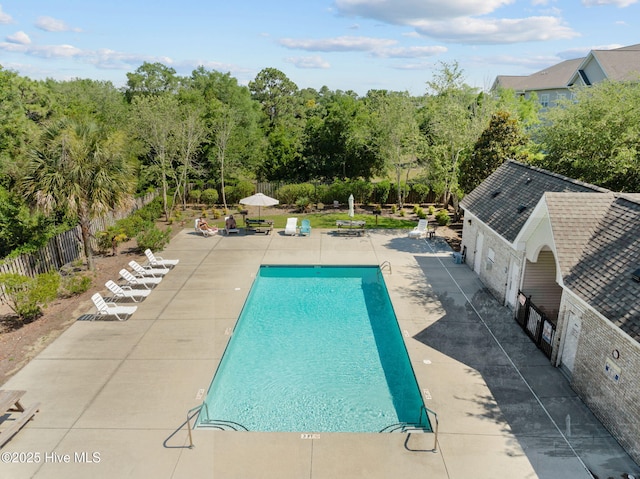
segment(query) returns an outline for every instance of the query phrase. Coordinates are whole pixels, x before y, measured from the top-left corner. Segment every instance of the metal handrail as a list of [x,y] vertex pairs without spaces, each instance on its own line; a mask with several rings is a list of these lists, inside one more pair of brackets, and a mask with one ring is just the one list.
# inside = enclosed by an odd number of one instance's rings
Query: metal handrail
[[438,431],[439,425],[438,416],[436,412],[424,406],[421,407],[420,422],[422,422],[422,409],[424,409],[426,415],[428,420],[428,413],[430,413],[434,416],[435,420],[434,443],[433,452],[437,452],[438,436]]
[[[186,420],[188,430],[189,442],[189,447],[191,450],[194,446],[192,437],[191,418],[197,416],[200,412],[204,405],[205,407],[207,403],[204,403],[191,409],[187,412],[187,422]],[[190,417],[191,413],[195,412],[196,410],[198,414],[192,414],[194,415]]]
[[392,273],[392,269],[390,261],[386,260],[387,261],[382,262],[379,267],[381,272],[383,270],[385,266],[389,266],[388,267],[391,275]]

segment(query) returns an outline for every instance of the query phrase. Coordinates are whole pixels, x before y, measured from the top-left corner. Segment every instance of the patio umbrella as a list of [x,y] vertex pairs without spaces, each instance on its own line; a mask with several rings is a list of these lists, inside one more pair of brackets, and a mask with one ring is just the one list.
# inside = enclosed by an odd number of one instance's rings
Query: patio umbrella
[[278,204],[279,200],[272,198],[261,193],[258,193],[251,196],[244,198],[240,200],[240,204],[251,206],[258,206],[259,210],[259,220],[260,218],[260,210],[262,206],[272,206]]
[[354,198],[352,194],[351,193],[348,199],[348,205],[349,207],[348,216],[352,218],[354,217]]

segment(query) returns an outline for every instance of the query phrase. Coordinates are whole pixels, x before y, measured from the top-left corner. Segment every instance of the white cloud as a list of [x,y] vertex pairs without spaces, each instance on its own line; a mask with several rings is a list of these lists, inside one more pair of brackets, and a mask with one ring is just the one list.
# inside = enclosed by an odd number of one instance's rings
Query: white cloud
[[284,38],[279,40],[279,43],[286,48],[312,51],[335,52],[358,51],[369,51],[393,45],[398,43],[394,40],[365,37],[341,36],[341,37],[318,39],[300,39]]
[[441,46],[415,46],[413,47],[402,47],[386,48],[374,51],[373,56],[387,58],[391,57],[394,58],[420,58],[433,56],[447,52],[448,48]]
[[6,38],[7,41],[11,43],[15,43],[25,45],[27,45],[31,43],[31,39],[30,38],[26,33],[22,31],[18,31],[12,35],[8,35]]
[[326,69],[330,68],[330,64],[320,56],[309,56],[307,57],[291,57],[285,58],[285,61],[294,65],[298,68],[307,69]]
[[[278,41],[283,46],[290,49],[296,49],[319,52],[369,52],[372,56],[380,58],[419,58],[432,56],[447,52],[447,48],[442,46],[422,46],[404,47],[396,46],[398,42],[396,40],[367,37],[334,37],[336,38],[314,39],[296,39],[286,38]],[[301,61],[306,59],[301,57],[295,59]],[[319,59],[319,57],[307,57],[310,58]]]
[[416,20],[424,20],[443,19],[468,16],[485,15],[490,13],[503,6],[513,3],[515,0],[449,0],[445,2],[441,0],[335,0],[335,5],[338,11],[344,15],[369,18],[392,24],[410,24]]
[[479,19],[467,17],[454,19],[450,21],[419,21],[414,25],[417,31],[423,35],[449,42],[483,44],[503,44],[536,41],[543,41],[574,38],[580,35],[567,26],[562,24],[561,19],[554,17],[532,17],[520,19]]
[[82,30],[78,28],[73,28],[69,26],[66,22],[51,17],[45,16],[40,16],[36,21],[36,27],[42,30],[49,32],[64,32],[68,31],[81,32]]
[[588,46],[577,48],[570,49],[562,51],[558,53],[558,57],[564,60],[569,59],[573,59],[577,58],[584,57],[592,50],[610,50],[620,48],[624,46],[620,44],[610,44],[608,45]]
[[9,24],[13,23],[13,19],[12,16],[2,11],[2,7],[0,4],[0,24]]
[[596,6],[600,6],[611,5],[616,6],[620,8],[624,8],[634,4],[638,2],[638,0],[582,0],[582,4],[587,7]]
[[71,45],[63,44],[61,45],[47,45],[30,47],[27,52],[31,55],[46,58],[65,58],[78,57],[86,55],[84,51]]

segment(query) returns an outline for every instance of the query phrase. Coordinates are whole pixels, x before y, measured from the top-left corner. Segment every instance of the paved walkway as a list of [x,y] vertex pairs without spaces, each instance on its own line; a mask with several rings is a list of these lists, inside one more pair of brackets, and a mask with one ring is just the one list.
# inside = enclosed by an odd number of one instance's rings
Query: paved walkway
[[[1,388],[27,390],[23,403],[42,402],[41,410],[29,424],[2,449],[1,477],[13,478],[241,478],[372,478],[423,477],[448,479],[519,478],[590,478],[589,469],[600,479],[624,477],[625,472],[640,477],[640,468],[636,466],[570,389],[565,379],[530,342],[506,309],[498,305],[467,266],[452,263],[449,247],[441,240],[411,240],[401,231],[373,231],[362,237],[335,237],[328,231],[313,231],[312,237],[286,237],[280,234],[204,238],[184,229],[161,255],[181,260],[128,321],[78,321]],[[198,429],[193,432],[194,448],[189,450],[185,419],[188,410],[201,404],[260,264],[378,264],[389,260],[393,271],[384,270],[385,278],[426,405],[439,414],[438,450],[433,451],[434,435],[327,433],[306,436],[299,433],[224,432]]]

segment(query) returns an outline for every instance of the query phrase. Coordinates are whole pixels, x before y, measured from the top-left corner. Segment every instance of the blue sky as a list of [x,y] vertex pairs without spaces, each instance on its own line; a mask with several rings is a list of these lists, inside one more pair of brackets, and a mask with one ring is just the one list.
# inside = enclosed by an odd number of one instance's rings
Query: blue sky
[[57,79],[87,78],[112,81],[118,87],[126,84],[126,73],[136,70],[144,61],[164,63],[185,76],[198,66],[229,73],[245,85],[263,68],[272,67],[281,70],[300,87],[352,90],[363,96],[369,89],[388,89],[421,95],[441,62],[457,62],[464,71],[467,84],[488,89],[497,75],[527,75],[566,59],[582,57],[591,49],[608,49],[640,43],[640,0],[279,0],[275,2],[248,0],[228,1],[100,0],[0,0],[0,65],[34,79],[52,78]]

